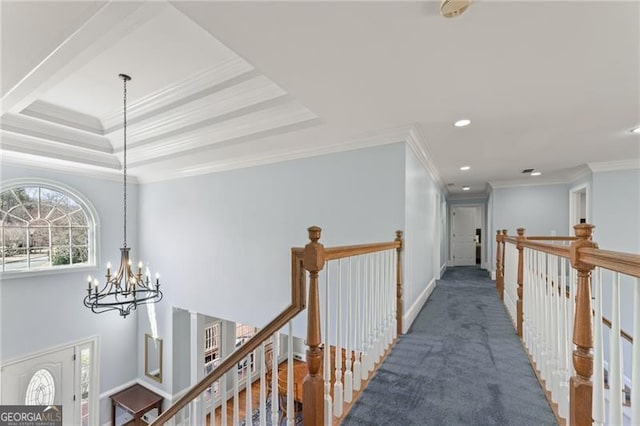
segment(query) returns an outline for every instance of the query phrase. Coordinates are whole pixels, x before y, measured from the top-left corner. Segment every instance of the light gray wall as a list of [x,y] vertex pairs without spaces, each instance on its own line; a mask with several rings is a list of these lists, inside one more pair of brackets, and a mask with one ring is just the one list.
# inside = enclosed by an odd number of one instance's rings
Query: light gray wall
[[[140,239],[144,253],[160,270],[166,299],[161,303],[229,320],[262,327],[290,302],[290,248],[308,243],[306,227],[317,224],[323,228],[321,242],[327,246],[393,240],[395,229],[404,229],[404,144],[399,143],[375,148],[329,155],[144,185],[140,192]],[[294,323],[294,335],[302,337],[306,334],[306,317]],[[171,332],[161,326],[159,330],[160,338]]]
[[[640,253],[640,170],[636,169],[593,173],[592,207],[594,228],[594,239],[602,249],[633,253]],[[629,333],[633,333],[633,291],[634,281],[622,275],[620,285],[621,313],[621,328]],[[603,314],[611,319],[611,277],[605,273],[602,286],[603,306]],[[631,377],[631,345],[624,343],[623,348],[623,360],[626,377]],[[608,360],[608,341],[605,339],[605,360]],[[608,338],[608,330],[604,329],[606,333]]]
[[497,229],[507,229],[509,235],[516,235],[517,228],[522,227],[526,229],[526,235],[551,235],[554,231],[558,235],[567,235],[569,223],[569,199],[568,192],[570,187],[566,184],[558,184],[554,185],[524,186],[505,188],[493,188],[491,194],[492,218],[487,235],[487,240],[490,244],[488,255],[491,269],[495,271],[495,237]]
[[435,183],[424,167],[415,156],[407,146],[405,173],[406,178],[405,191],[406,196],[404,269],[405,269],[403,294],[405,314],[427,287],[430,282],[435,279],[438,272],[434,270],[433,263],[434,251],[441,245],[442,237],[437,241],[436,220],[436,209],[442,208],[437,203],[436,196],[440,191]]
[[[111,260],[112,264],[117,264],[122,243],[122,183],[75,176],[70,174],[2,164],[1,181],[17,178],[40,178],[63,184],[83,195],[97,210],[100,225],[99,230],[98,265],[87,269],[20,278],[2,279],[0,283],[1,353],[2,363],[57,346],[66,345],[95,336],[99,337],[100,363],[100,392],[104,393],[137,377],[137,364],[132,362],[122,362],[126,355],[137,356],[137,335],[136,312],[124,320],[113,312],[96,315],[83,306],[82,300],[86,293],[86,275],[103,276],[106,271],[106,261]],[[136,185],[129,185],[128,194],[129,212],[128,245],[132,247],[134,261],[139,259],[136,228],[137,218],[136,209],[138,189]],[[101,411],[101,424],[108,419],[109,413]],[[106,406],[103,400],[100,406]]]

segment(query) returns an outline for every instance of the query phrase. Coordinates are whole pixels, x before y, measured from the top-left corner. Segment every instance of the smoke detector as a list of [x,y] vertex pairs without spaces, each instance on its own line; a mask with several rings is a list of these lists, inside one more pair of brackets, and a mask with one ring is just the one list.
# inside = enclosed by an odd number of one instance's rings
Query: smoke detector
[[443,0],[440,7],[440,11],[442,16],[449,18],[458,16],[462,14],[468,7],[470,3],[470,0]]

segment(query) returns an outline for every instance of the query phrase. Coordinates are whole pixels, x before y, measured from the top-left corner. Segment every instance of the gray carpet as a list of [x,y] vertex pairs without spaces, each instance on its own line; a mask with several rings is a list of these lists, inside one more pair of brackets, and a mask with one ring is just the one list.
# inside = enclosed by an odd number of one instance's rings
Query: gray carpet
[[556,420],[533,373],[525,353],[495,290],[495,283],[487,278],[487,272],[475,267],[457,267],[448,269],[406,335],[402,336],[343,422],[345,426],[362,425],[556,425]]

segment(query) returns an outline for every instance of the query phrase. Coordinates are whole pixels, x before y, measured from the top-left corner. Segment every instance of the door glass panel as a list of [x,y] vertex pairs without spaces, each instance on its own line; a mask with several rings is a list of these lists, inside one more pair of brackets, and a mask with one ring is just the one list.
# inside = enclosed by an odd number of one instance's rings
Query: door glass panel
[[90,382],[90,364],[91,360],[90,355],[90,348],[85,348],[81,350],[80,361],[81,359],[80,371],[81,377],[80,381],[81,403],[81,426],[89,426],[89,404]]
[[52,375],[47,369],[40,369],[34,373],[27,387],[25,398],[25,405],[53,405],[55,396],[55,383]]

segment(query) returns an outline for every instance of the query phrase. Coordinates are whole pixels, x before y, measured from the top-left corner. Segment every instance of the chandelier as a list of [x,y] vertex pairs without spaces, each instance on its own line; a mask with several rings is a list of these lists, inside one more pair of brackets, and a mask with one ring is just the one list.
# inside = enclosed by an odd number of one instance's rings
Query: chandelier
[[118,310],[120,315],[124,318],[139,305],[159,302],[164,295],[160,290],[159,274],[156,274],[155,283],[151,283],[149,267],[145,268],[144,275],[142,261],[137,266],[137,272],[132,271],[132,262],[129,257],[130,249],[127,245],[127,124],[127,82],[132,78],[125,74],[118,74],[123,81],[124,89],[123,93],[124,105],[124,151],[123,169],[124,185],[123,198],[124,224],[123,228],[124,240],[123,246],[120,250],[120,266],[112,275],[111,264],[107,263],[106,281],[103,287],[99,290],[99,283],[97,278],[88,277],[87,295],[84,299],[84,305],[89,308],[95,313],[100,313],[113,310]]

